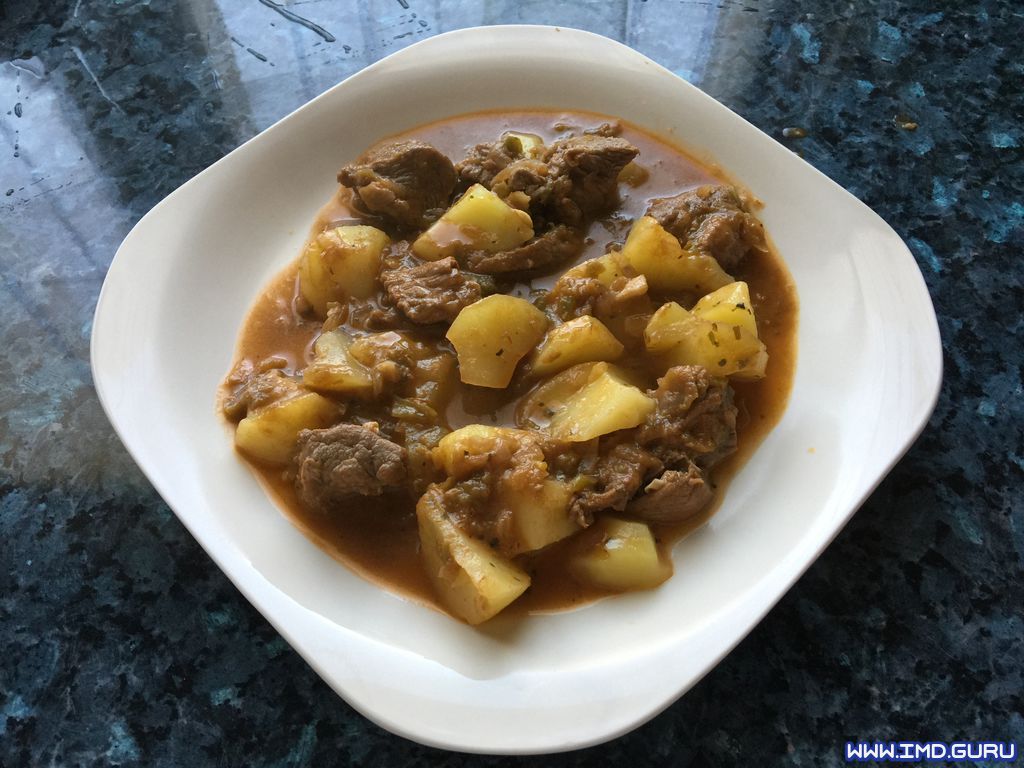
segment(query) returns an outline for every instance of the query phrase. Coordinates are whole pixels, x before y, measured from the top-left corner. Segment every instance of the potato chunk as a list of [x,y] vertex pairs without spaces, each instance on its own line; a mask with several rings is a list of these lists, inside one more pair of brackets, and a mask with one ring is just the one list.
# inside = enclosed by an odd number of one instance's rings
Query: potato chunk
[[756,321],[747,283],[738,281],[721,288],[701,298],[692,310],[695,315],[709,321],[739,326],[757,337],[758,332]]
[[547,327],[547,319],[543,313],[526,300],[502,294],[495,294],[465,307],[454,320],[446,335],[456,349],[461,379],[464,383],[493,388],[504,388],[509,384],[517,364],[541,339]]
[[521,399],[516,409],[515,417],[517,425],[529,429],[545,431],[550,427],[552,417],[565,408],[568,401],[586,385],[594,368],[598,363],[579,363],[539,384]]
[[382,250],[391,242],[385,233],[373,227],[360,225],[339,227],[320,233],[307,244],[301,259],[299,275],[299,286],[301,294],[312,306],[317,315],[322,318],[326,317],[327,303],[351,297],[364,299],[373,295],[377,289],[376,281],[380,268]]
[[338,405],[317,393],[307,393],[275,402],[252,412],[239,422],[235,434],[236,448],[250,457],[272,465],[287,465],[294,450],[299,432],[305,429],[317,429],[329,426],[339,415]]
[[655,352],[664,352],[678,344],[680,340],[679,335],[680,329],[697,318],[690,312],[676,302],[667,302],[660,307],[649,320],[644,333],[645,345],[648,351]]
[[508,540],[501,543],[503,551],[516,554],[537,550],[569,536],[581,529],[569,509],[573,491],[570,484],[553,478],[547,478],[537,486],[523,486],[505,485],[499,488],[496,501],[500,507],[509,510],[511,523]]
[[728,376],[741,380],[754,380],[764,377],[768,358],[766,347],[755,335],[741,326],[715,322],[703,318],[671,301],[662,306],[650,319],[644,333],[646,347],[651,352],[663,352],[666,367],[678,365],[702,365],[714,376]]
[[522,594],[531,585],[528,574],[495,552],[484,543],[467,535],[450,520],[444,506],[444,496],[440,486],[430,486],[418,502],[416,510],[423,560],[429,577],[440,600],[447,609],[470,624],[478,624],[491,618]]
[[565,271],[556,283],[552,290],[553,294],[557,295],[563,292],[568,284],[573,280],[589,278],[595,279],[607,286],[611,286],[617,278],[623,277],[628,278],[636,276],[637,271],[631,267],[622,259],[621,252],[612,251],[601,256],[584,261]]
[[584,315],[557,326],[549,331],[539,346],[532,362],[532,371],[539,376],[549,376],[582,362],[615,360],[623,351],[623,345],[602,322],[592,316]]
[[513,208],[491,191],[476,183],[436,222],[413,242],[412,250],[416,256],[431,261],[454,255],[463,250],[481,250],[494,253],[518,247],[533,237],[532,220],[527,212]]
[[529,433],[521,430],[477,424],[471,424],[456,430],[444,436],[434,450],[433,455],[436,466],[453,479],[460,480],[481,469],[503,456],[508,457],[517,449],[521,438]]
[[584,386],[569,396],[559,409],[552,415],[548,429],[553,437],[573,442],[584,442],[609,433],[639,425],[656,408],[656,400],[647,396],[636,387],[628,383],[620,371],[607,363],[598,363],[592,368]]
[[671,563],[665,562],[659,557],[652,532],[646,524],[612,517],[603,517],[588,530],[586,538],[588,545],[572,557],[568,564],[570,573],[581,582],[614,591],[627,591],[653,588],[666,580],[672,573]]
[[669,233],[653,217],[645,216],[634,222],[621,252],[621,258],[638,272],[646,276],[649,285],[653,290],[670,292],[683,291],[703,294],[733,282],[733,278],[725,272],[714,258],[706,254],[691,252],[684,249],[675,236]]
[[374,384],[370,369],[355,359],[349,351],[353,340],[341,330],[323,332],[314,343],[314,361],[303,370],[303,383],[313,389],[324,390],[354,396],[365,396],[372,393]]

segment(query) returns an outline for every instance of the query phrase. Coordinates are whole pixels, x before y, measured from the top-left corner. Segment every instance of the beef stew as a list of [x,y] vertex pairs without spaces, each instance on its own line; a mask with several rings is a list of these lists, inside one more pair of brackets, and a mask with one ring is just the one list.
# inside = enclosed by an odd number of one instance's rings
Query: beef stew
[[782,414],[794,371],[797,306],[794,286],[755,214],[756,201],[713,169],[630,124],[587,113],[517,112],[466,114],[381,141],[339,172],[339,191],[320,213],[302,254],[261,295],[242,329],[237,362],[222,386],[222,412],[235,426],[235,444],[296,522],[323,546],[368,578],[436,606],[473,625],[505,610],[537,611],[571,607],[605,594],[657,586],[672,574],[670,544],[708,519],[728,478]]

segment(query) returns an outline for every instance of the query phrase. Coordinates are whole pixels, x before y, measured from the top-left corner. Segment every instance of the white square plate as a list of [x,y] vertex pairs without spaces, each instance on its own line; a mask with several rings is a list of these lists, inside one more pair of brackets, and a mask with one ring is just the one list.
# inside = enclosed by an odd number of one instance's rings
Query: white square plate
[[[934,406],[942,373],[937,321],[922,277],[906,245],[877,215],[819,172],[704,93],[630,48],[591,33],[547,27],[491,27],[452,32],[409,47],[351,77],[257,136],[185,184],[149,212],[128,235],[112,262],[97,308],[92,341],[93,374],[100,399],[119,436],[164,499],[231,580],[326,681],[357,710],[391,731],[426,744],[466,751],[524,753],[564,750],[608,740],[644,722],[685,692],[742,638],[816,558],[919,433]],[[658,590],[603,601],[576,611],[473,629],[369,584],[320,551],[279,512],[232,449],[231,437],[214,412],[215,391],[232,358],[240,323],[261,287],[298,252],[318,207],[335,192],[334,171],[381,137],[446,116],[498,107],[572,108],[622,116],[716,161],[766,203],[761,216],[796,281],[801,304],[799,360],[790,404],[781,421],[735,478],[716,517],[675,548],[676,576]]]

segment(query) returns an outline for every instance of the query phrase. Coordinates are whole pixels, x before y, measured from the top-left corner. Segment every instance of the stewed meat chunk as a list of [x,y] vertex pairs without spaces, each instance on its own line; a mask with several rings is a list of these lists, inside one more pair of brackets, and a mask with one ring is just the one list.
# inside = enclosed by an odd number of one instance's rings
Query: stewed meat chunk
[[672,367],[658,381],[658,387],[649,393],[657,400],[657,408],[637,431],[637,441],[655,454],[669,467],[685,467],[689,460],[703,468],[709,468],[735,450],[737,443],[736,422],[737,410],[733,402],[733,391],[725,380],[712,377],[704,367],[688,365]]
[[328,512],[335,506],[358,496],[379,496],[390,490],[400,488],[406,480],[405,449],[388,440],[371,426],[351,424],[340,424],[328,429],[305,430],[300,433],[297,446],[295,485],[299,497],[309,508]]
[[706,480],[703,472],[691,462],[685,470],[667,470],[648,484],[643,493],[634,499],[626,509],[629,513],[649,522],[658,523],[677,523],[687,520],[705,509],[714,498],[714,491]]
[[612,209],[618,200],[617,187],[619,173],[638,153],[637,148],[624,139],[599,135],[583,135],[554,143],[545,159],[548,166],[549,183],[543,203],[554,212],[553,218],[565,224],[578,225],[583,221]]
[[688,249],[712,255],[726,271],[731,272],[752,252],[765,252],[767,247],[762,223],[749,212],[745,203],[734,187],[705,185],[672,197],[655,199],[646,214],[653,217]]
[[470,270],[484,274],[499,274],[540,270],[568,262],[578,256],[583,246],[583,236],[579,230],[563,225],[559,225],[517,248],[496,253],[490,253],[483,251],[474,251],[467,256],[466,263]]
[[455,259],[450,257],[436,261],[381,271],[381,281],[391,302],[411,321],[421,325],[452,321],[462,309],[481,298],[481,288],[478,282],[467,277],[460,269]]
[[581,524],[589,525],[595,515],[603,510],[623,511],[645,483],[662,469],[663,463],[650,452],[630,441],[612,443],[593,465],[591,471],[596,481],[594,486],[581,492],[573,501],[573,510]]
[[343,167],[338,174],[339,183],[353,190],[356,203],[368,213],[376,215],[400,229],[413,229],[423,227],[440,216],[448,205],[456,183],[455,169],[450,159],[432,146],[418,141],[397,141],[384,144],[371,151],[356,163]]

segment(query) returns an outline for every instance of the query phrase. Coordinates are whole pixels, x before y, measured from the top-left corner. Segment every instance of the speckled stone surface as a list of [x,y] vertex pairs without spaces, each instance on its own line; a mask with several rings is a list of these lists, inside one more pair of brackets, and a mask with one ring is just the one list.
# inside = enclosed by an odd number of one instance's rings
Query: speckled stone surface
[[686,696],[644,727],[607,745],[528,763],[564,765],[837,765],[846,739],[1000,739],[1024,744],[1024,443],[1022,250],[1024,246],[1024,16],[1017,2],[755,2],[586,2],[401,0],[287,2],[305,25],[263,0],[53,0],[3,0],[0,17],[0,765],[289,766],[507,765],[520,760],[461,756],[414,745],[371,725],[331,692],[223,577],[136,469],[106,422],[91,384],[88,351],[92,312],[109,260],[132,225],[163,196],[234,147],[342,78],[399,48],[448,29],[480,24],[539,22],[586,28],[626,42],[690,80],[780,140],[873,207],[906,239],[920,264],[938,311],[947,368],[938,408],[918,442],[815,565],[744,642]]

